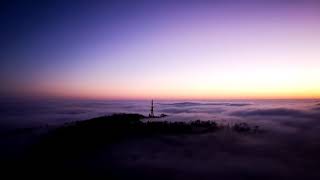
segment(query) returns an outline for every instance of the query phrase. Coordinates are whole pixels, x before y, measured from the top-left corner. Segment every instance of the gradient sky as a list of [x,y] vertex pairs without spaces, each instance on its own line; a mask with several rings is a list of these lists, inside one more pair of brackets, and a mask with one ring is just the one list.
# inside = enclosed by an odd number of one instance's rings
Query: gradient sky
[[127,2],[123,1],[112,3],[93,1],[84,2],[48,1],[16,2],[10,1],[2,5],[1,16],[1,32],[0,93],[1,97],[57,97],[107,99],[193,99],[238,98],[320,98],[320,4],[315,1],[238,1],[217,1],[213,2],[185,1],[155,3],[151,1]]

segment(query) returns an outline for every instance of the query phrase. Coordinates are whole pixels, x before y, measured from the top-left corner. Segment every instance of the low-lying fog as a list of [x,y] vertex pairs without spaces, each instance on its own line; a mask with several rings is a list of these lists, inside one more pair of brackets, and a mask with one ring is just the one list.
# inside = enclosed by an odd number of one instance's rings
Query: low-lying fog
[[[74,166],[85,166],[87,170],[97,175],[105,173],[104,169],[110,161],[114,163],[115,172],[125,172],[152,178],[156,175],[159,179],[168,177],[190,179],[212,179],[213,177],[226,179],[230,178],[245,179],[266,179],[283,177],[295,179],[308,178],[319,179],[320,145],[320,101],[310,100],[239,100],[235,101],[155,101],[155,114],[165,113],[169,116],[160,120],[173,121],[211,120],[231,125],[236,122],[246,122],[253,125],[258,125],[264,133],[252,134],[243,134],[225,130],[212,133],[197,135],[165,136],[136,139],[116,144],[110,148],[101,151],[79,165]],[[119,112],[149,114],[150,101],[46,101],[44,102],[7,102],[1,104],[1,127],[3,131],[23,127],[39,127],[63,124],[63,123],[78,120]]]

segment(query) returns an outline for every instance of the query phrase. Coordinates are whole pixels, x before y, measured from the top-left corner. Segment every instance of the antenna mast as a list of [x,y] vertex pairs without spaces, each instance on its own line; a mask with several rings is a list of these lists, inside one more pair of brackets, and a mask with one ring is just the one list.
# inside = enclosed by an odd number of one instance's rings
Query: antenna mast
[[151,111],[149,115],[149,117],[154,117],[154,110],[153,99],[151,102]]

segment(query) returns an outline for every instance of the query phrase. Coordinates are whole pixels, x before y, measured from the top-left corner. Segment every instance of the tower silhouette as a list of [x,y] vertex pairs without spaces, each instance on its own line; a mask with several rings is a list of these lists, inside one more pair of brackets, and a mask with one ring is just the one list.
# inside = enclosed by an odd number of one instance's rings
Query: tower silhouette
[[154,117],[154,110],[153,99],[151,102],[151,108],[150,112],[149,117]]

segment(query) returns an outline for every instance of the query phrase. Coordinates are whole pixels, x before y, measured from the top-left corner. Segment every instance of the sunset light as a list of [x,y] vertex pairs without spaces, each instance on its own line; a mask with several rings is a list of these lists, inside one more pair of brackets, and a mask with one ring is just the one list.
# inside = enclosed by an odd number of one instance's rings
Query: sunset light
[[[24,26],[26,38],[21,39],[10,45],[16,48],[15,52],[7,51],[2,68],[1,82],[6,85],[1,92],[5,95],[18,96],[16,95],[67,97],[105,99],[148,99],[152,97],[162,99],[171,98],[175,99],[188,98],[202,99],[229,98],[320,98],[320,26],[319,22],[320,14],[319,6],[306,3],[279,4],[265,5],[261,3],[226,4],[188,3],[179,6],[164,3],[160,5],[154,4],[134,8],[125,13],[120,11],[123,7],[114,6],[114,11],[106,12],[102,9],[96,8],[94,13],[88,8],[88,17],[77,11],[73,14],[66,14],[60,19],[61,14],[54,14],[57,20],[45,26],[29,29]],[[105,16],[111,18],[101,18]]]

